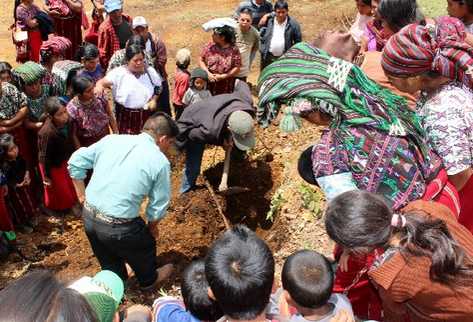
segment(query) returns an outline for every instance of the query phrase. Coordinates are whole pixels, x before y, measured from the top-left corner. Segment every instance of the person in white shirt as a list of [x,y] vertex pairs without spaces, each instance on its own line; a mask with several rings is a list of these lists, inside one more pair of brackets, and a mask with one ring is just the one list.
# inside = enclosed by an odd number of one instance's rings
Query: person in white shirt
[[145,66],[144,59],[144,50],[139,46],[133,45],[126,48],[126,57],[127,65],[116,68],[111,71],[102,79],[96,84],[96,92],[102,94],[105,88],[111,88],[113,98],[116,108],[116,116],[120,134],[139,134],[145,122],[157,107],[157,102],[162,86],[162,78],[152,66]]
[[267,27],[261,29],[260,38],[261,36],[261,42],[260,49],[262,57],[261,66],[261,70],[280,57],[290,48],[295,44],[302,41],[302,36],[300,26],[296,20],[288,15],[289,10],[288,7],[288,3],[284,0],[277,0],[274,6],[275,12],[274,16],[268,19]]

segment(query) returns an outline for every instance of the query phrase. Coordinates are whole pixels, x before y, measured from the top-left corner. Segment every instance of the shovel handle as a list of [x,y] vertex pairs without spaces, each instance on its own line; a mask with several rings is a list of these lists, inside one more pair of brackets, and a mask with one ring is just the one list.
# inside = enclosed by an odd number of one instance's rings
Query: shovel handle
[[228,146],[230,147],[226,148],[225,153],[224,167],[220,184],[219,186],[219,190],[226,189],[228,188],[228,178],[230,167],[231,156],[232,146]]

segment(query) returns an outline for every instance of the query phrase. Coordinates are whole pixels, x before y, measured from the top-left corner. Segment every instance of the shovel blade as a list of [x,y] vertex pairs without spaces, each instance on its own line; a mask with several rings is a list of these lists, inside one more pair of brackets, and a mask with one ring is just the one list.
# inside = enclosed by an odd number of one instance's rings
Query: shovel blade
[[248,192],[250,191],[250,189],[245,187],[233,186],[234,187],[229,187],[223,190],[219,190],[218,193],[218,194],[225,195],[225,196],[238,194]]

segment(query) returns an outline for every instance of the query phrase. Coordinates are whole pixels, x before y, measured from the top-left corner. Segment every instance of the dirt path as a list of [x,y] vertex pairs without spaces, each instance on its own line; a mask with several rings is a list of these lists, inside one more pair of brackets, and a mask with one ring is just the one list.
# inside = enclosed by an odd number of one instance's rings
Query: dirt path
[[[218,197],[226,215],[232,224],[242,223],[248,225],[269,243],[279,264],[292,252],[301,248],[310,248],[329,254],[332,246],[325,233],[320,218],[323,201],[319,192],[303,184],[296,171],[297,157],[304,148],[317,139],[319,134],[317,128],[309,127],[292,136],[282,136],[276,126],[265,130],[258,129],[258,144],[247,160],[232,164],[230,183],[249,187],[252,192],[226,198]],[[45,268],[54,270],[62,277],[70,280],[85,274],[92,274],[100,268],[91,251],[80,220],[68,216],[63,223],[43,217],[38,230],[30,235],[19,235],[20,247],[32,261],[27,261],[14,254],[0,266],[0,290],[10,281],[35,268]],[[191,260],[205,255],[209,245],[225,227],[217,212],[215,203],[205,188],[198,190],[179,199],[177,194],[182,168],[182,159],[173,161],[173,199],[167,216],[160,225],[160,233],[157,241],[160,263],[174,262],[181,269]],[[192,1],[170,0],[158,1],[150,0],[125,0],[127,13],[134,15],[145,15],[154,31],[158,31],[167,45],[169,58],[168,73],[174,74],[174,55],[179,48],[187,47],[192,50],[194,66],[201,47],[211,38],[199,26],[210,18],[230,15],[238,1],[218,0]],[[293,0],[290,11],[301,23],[305,40],[313,38],[318,31],[338,25],[340,15],[353,13],[352,3],[344,0]],[[15,60],[10,35],[5,29],[11,21],[12,1],[0,1],[0,40],[2,45],[0,59]],[[214,148],[206,151],[204,158],[204,172],[212,184],[217,186],[222,169],[223,150]],[[127,293],[128,302],[149,302],[156,294],[143,295],[131,286]],[[256,84],[258,66],[254,66],[249,80]],[[171,292],[176,292],[176,283],[171,283],[164,288]],[[267,214],[271,209],[274,213],[273,218],[267,219]]]

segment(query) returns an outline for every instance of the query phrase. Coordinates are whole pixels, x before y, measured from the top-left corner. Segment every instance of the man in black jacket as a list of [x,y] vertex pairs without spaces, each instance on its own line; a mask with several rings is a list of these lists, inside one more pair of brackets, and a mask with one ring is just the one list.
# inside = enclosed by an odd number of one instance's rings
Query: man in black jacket
[[260,49],[261,53],[261,69],[263,69],[285,53],[290,48],[297,43],[302,41],[301,29],[299,23],[293,18],[288,15],[288,3],[284,0],[278,0],[274,6],[275,14],[268,19],[267,26],[261,29],[260,37],[261,41]]
[[188,192],[194,188],[196,180],[200,172],[202,158],[206,144],[212,145],[223,146],[226,151],[235,146],[238,150],[247,151],[255,146],[254,121],[254,109],[250,90],[247,84],[241,81],[237,81],[235,85],[235,91],[231,94],[223,94],[214,96],[186,107],[178,121],[180,133],[177,139],[177,146],[186,152],[186,160],[184,173],[180,191],[182,193]]

